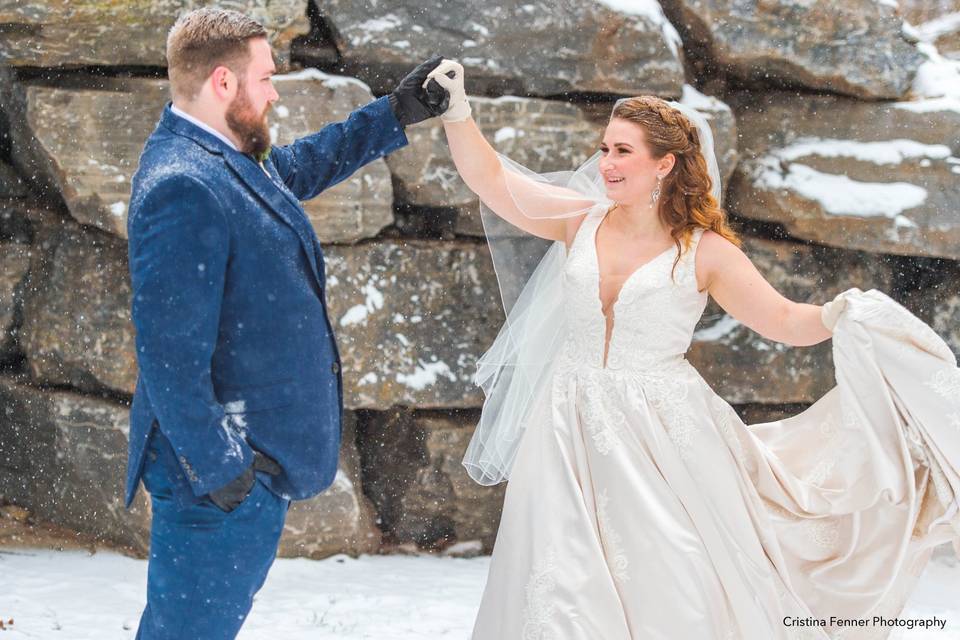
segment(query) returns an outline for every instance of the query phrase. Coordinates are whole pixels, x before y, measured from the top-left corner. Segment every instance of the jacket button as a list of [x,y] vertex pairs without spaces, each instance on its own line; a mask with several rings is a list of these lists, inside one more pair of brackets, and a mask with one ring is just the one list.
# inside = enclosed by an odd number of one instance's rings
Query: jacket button
[[340,364],[337,362],[333,362],[331,366],[331,370],[335,375],[339,373],[340,371]]
[[149,458],[152,462],[156,462],[157,460],[157,455],[155,452],[151,451],[148,454]]

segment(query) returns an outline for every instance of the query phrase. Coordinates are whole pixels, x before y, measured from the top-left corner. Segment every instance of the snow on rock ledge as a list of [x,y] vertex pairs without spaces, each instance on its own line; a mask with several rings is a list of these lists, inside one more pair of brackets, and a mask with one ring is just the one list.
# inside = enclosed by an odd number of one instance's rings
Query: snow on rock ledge
[[772,93],[759,99],[745,94],[732,99],[741,132],[741,161],[731,183],[729,209],[743,217],[782,223],[793,236],[835,246],[884,253],[960,259],[960,219],[956,214],[960,191],[960,110],[953,108],[951,95],[890,103],[871,103],[830,96],[797,96],[791,93]]

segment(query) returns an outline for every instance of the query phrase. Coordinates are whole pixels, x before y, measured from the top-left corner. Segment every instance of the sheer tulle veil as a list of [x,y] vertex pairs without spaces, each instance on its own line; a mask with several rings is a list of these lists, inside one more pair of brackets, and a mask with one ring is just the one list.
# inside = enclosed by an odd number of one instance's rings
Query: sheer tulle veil
[[[492,485],[507,480],[524,431],[526,418],[534,404],[544,398],[565,329],[562,286],[566,249],[564,242],[534,242],[517,240],[518,231],[481,203],[481,217],[498,281],[506,320],[494,343],[478,361],[475,382],[484,390],[485,400],[480,419],[463,460],[469,476],[481,485]],[[599,151],[575,170],[541,174],[533,172],[501,155],[507,184],[517,208],[529,218],[565,218],[583,215],[596,208],[607,208],[615,204],[607,196],[599,166]],[[691,107],[677,102],[668,102],[697,126],[702,150],[712,182],[712,193],[719,203],[722,191],[712,132],[706,117]],[[537,264],[532,273],[521,266]]]

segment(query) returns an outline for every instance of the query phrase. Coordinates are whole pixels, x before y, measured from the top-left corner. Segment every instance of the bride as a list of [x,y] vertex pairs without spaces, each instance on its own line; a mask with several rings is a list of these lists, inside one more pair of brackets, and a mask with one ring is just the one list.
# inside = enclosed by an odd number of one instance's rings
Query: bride
[[[474,640],[887,638],[934,545],[957,539],[956,493],[960,490],[960,373],[950,349],[927,326],[880,292],[849,289],[824,307],[787,300],[766,281],[742,251],[719,206],[720,188],[709,125],[694,110],[647,96],[618,101],[596,155],[573,174],[538,176],[496,154],[471,118],[460,64],[447,60],[430,75],[449,93],[450,107],[441,117],[458,173],[490,212],[528,233],[554,242],[515,300],[507,294],[504,277],[512,265],[502,260],[496,232],[487,233],[508,311],[507,324],[477,370],[488,399],[464,462],[474,480],[488,485],[510,477],[489,575],[473,634]],[[837,386],[806,411],[782,421],[746,426],[683,357],[710,294],[734,318],[769,339],[795,346],[813,345],[833,336]]]

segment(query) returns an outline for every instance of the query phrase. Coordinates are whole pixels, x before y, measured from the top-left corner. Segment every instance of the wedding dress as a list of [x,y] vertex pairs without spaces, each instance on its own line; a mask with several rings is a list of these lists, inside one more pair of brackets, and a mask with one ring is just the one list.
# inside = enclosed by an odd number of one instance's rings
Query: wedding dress
[[768,640],[786,638],[886,638],[892,627],[876,623],[860,627],[833,624],[833,619],[894,618],[900,611],[935,545],[959,539],[955,497],[960,488],[960,373],[950,349],[929,327],[881,292],[850,289],[832,337],[837,386],[803,412],[785,420],[747,426],[684,357],[708,296],[696,288],[695,255],[703,230],[698,228],[679,257],[673,247],[638,268],[624,283],[615,304],[606,360],[607,324],[601,308],[596,233],[608,207],[598,205],[587,214],[569,250],[562,274],[566,327],[556,364],[535,398],[512,467],[488,579],[473,635],[474,640]]

